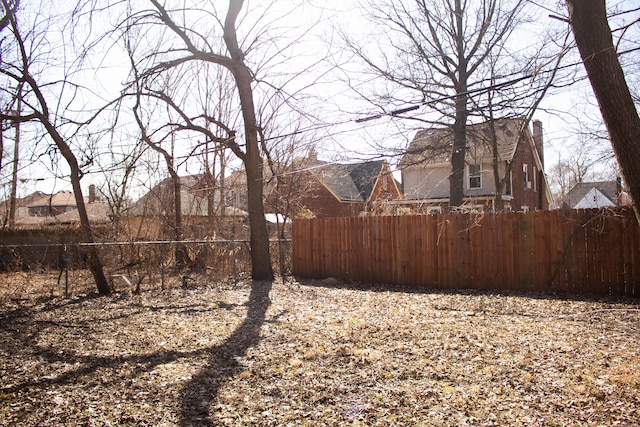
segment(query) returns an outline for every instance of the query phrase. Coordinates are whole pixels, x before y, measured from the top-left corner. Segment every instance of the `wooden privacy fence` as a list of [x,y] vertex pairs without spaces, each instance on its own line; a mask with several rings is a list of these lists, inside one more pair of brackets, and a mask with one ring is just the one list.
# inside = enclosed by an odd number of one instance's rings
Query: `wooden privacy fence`
[[581,293],[636,296],[640,295],[640,228],[631,209],[613,210],[580,210],[401,216],[382,216],[296,220],[293,224],[293,271],[296,276],[311,278],[333,277],[344,280],[445,289],[477,289],[541,291],[558,290]]

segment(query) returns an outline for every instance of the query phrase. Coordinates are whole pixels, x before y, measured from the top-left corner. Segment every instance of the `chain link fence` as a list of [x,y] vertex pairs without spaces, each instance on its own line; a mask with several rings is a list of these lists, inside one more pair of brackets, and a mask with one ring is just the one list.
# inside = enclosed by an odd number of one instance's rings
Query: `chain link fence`
[[[97,248],[105,273],[115,292],[134,292],[180,286],[186,288],[196,287],[206,283],[237,281],[250,277],[251,267],[249,240],[209,240],[159,241],[146,240],[140,241],[104,242],[91,244]],[[86,260],[83,249],[90,244],[69,242],[59,243],[0,244],[0,272],[8,274],[3,285],[19,287],[38,280],[43,280],[41,292],[68,297],[91,290],[94,285],[92,276],[86,268]],[[270,240],[272,266],[277,275],[287,276],[291,274],[291,240],[283,239]],[[16,294],[21,294],[20,289],[16,289]]]

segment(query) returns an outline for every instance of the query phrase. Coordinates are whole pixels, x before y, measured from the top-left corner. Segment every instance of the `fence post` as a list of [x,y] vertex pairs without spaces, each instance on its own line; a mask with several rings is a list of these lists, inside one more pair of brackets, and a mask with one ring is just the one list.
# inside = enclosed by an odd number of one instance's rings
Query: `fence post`
[[231,253],[232,261],[232,271],[234,280],[234,284],[238,282],[237,272],[236,257],[237,248],[237,244],[235,240],[235,223],[232,223],[231,230],[231,241],[229,242],[229,246],[233,249],[229,252]]
[[69,285],[68,274],[69,256],[68,247],[66,243],[65,242],[63,250],[64,254],[65,276],[65,298],[69,299]]
[[162,243],[161,244],[161,288],[164,292],[165,288],[165,267],[164,263],[165,257],[165,246],[164,242]]

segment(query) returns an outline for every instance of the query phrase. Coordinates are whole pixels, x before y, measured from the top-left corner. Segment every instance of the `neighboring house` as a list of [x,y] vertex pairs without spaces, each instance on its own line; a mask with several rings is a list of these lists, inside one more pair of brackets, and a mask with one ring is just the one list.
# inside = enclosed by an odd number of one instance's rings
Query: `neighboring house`
[[28,216],[35,217],[53,217],[76,209],[76,203],[74,194],[70,191],[61,191],[51,195],[47,195],[35,200],[27,205],[28,211]]
[[[147,193],[129,207],[127,211],[127,216],[142,216],[153,217],[171,215],[175,214],[174,201],[174,187],[172,178],[166,178],[156,185]],[[208,211],[208,205],[206,192],[201,190],[203,186],[204,175],[194,175],[190,176],[180,177],[181,213],[186,216],[206,216]]]
[[[17,226],[28,225],[67,223],[79,222],[79,218],[76,201],[73,192],[67,191],[63,191],[53,194],[47,194],[38,191],[28,196],[21,198],[16,201],[16,213],[15,222]],[[89,196],[84,197],[85,205],[90,222],[99,223],[110,222],[108,206],[105,203],[101,202],[97,194],[95,185],[91,185],[89,189]],[[5,201],[2,208],[4,217],[4,206],[8,206],[8,201]]]
[[[111,222],[111,212],[107,204],[100,202],[86,203],[85,206],[90,223],[106,223]],[[77,208],[66,212],[55,217],[55,222],[64,223],[72,223],[79,222],[79,214]]]
[[[501,119],[495,121],[496,137],[494,146],[488,122],[468,126],[464,176],[464,209],[479,211],[493,210],[497,188],[494,177],[494,164],[497,165],[500,178],[504,182],[501,194],[506,210],[528,210],[547,209],[552,200],[544,171],[542,129],[541,122],[533,121],[533,133],[527,128],[520,132],[523,121],[519,119]],[[399,164],[402,176],[404,199],[403,204],[418,207],[427,212],[436,213],[448,210],[449,190],[449,176],[451,172],[451,152],[453,144],[453,136],[451,128],[433,128],[418,131]]]
[[[379,209],[381,204],[388,200],[400,200],[401,193],[387,162],[382,160],[350,164],[334,164],[318,161],[314,151],[305,159],[296,159],[291,167],[275,164],[274,168],[283,172],[276,177],[272,173],[270,167],[264,166],[264,182],[265,212],[269,221],[273,218],[269,214],[278,214],[293,217],[302,212],[320,217],[333,216],[356,216],[364,212]],[[130,217],[141,216],[153,217],[173,214],[173,185],[171,179],[167,178],[157,185],[130,207],[127,213]],[[182,215],[191,217],[206,216],[208,211],[207,188],[203,175],[181,177]],[[224,181],[225,211],[227,216],[246,216],[247,196],[246,175],[243,170],[237,170],[226,176]],[[215,192],[214,199],[217,207],[221,199],[219,187]],[[283,209],[282,198],[285,198],[290,209]]]
[[[25,197],[16,199],[16,204],[15,219],[24,218],[29,217],[29,210],[28,205],[34,202],[47,196],[44,192],[37,191]],[[0,223],[4,225],[8,223],[8,220],[10,208],[10,200],[7,200],[0,202]]]
[[577,183],[567,194],[562,203],[562,209],[584,209],[610,207],[622,206],[628,203],[628,195],[623,191],[621,179],[619,178],[614,181],[586,182]]
[[315,157],[297,163],[306,167],[293,172],[288,176],[298,189],[297,204],[300,210],[307,211],[318,217],[334,217],[357,216],[363,213],[379,210],[385,202],[403,198],[397,183],[392,174],[388,163],[384,160],[347,164],[339,164],[319,162]]
[[[213,209],[212,213],[216,214],[220,207],[220,189],[213,186],[204,174],[199,174],[180,177],[181,212],[183,216],[202,217],[209,215],[209,199],[213,201]],[[174,186],[172,178],[166,178],[144,195],[126,211],[129,216],[138,217],[142,216],[155,217],[175,214],[174,203]],[[247,212],[232,205],[226,205],[225,210],[226,216],[246,216]]]

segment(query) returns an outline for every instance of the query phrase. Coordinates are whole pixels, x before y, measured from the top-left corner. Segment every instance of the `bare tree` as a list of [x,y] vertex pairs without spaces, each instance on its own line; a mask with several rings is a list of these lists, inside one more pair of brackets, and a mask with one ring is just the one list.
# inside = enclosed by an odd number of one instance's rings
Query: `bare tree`
[[605,0],[586,0],[582,1],[566,0],[572,29],[586,70],[597,100],[624,178],[633,201],[637,219],[640,223],[640,212],[637,207],[640,202],[640,176],[637,166],[640,162],[640,120],[613,42],[611,29],[608,23]]
[[603,141],[588,134],[582,134],[579,139],[568,146],[568,155],[558,158],[558,160],[549,170],[550,183],[554,197],[558,201],[562,200],[575,184],[586,181],[594,181],[615,180],[619,172],[615,167],[607,167],[611,162],[613,154],[608,150],[603,149]]
[[[531,55],[527,58],[509,54],[505,41],[495,47],[495,51],[490,53],[487,58],[487,79],[490,83],[486,90],[471,98],[474,107],[470,113],[486,121],[488,132],[477,132],[475,136],[484,143],[491,154],[491,165],[495,188],[494,204],[495,210],[504,210],[503,194],[510,181],[513,163],[508,161],[504,168],[499,167],[502,163],[500,158],[501,144],[514,142],[514,146],[520,143],[525,143],[528,130],[534,115],[538,111],[543,100],[550,89],[567,87],[574,82],[573,76],[563,76],[559,66],[571,48],[568,42],[568,32],[548,34],[544,43]],[[525,85],[500,85],[499,76],[507,72],[505,59],[510,64],[517,63],[522,70],[531,70],[531,79],[526,79]],[[500,141],[497,130],[497,120],[506,118],[519,120],[518,131],[509,138],[513,141]],[[538,152],[542,163],[543,152]],[[536,146],[536,150],[541,150],[543,146]],[[547,46],[554,46],[550,50]],[[540,191],[546,190],[541,187]]]
[[[159,23],[165,26],[168,32],[176,36],[181,46],[169,48],[172,55],[165,55],[160,51],[152,52],[146,59],[147,68],[140,71],[139,76],[157,76],[159,72],[178,68],[185,64],[208,64],[223,67],[229,71],[234,79],[243,121],[244,145],[235,140],[236,131],[227,128],[228,137],[223,139],[216,137],[208,128],[208,124],[223,125],[210,116],[203,116],[198,119],[205,123],[196,124],[196,118],[184,114],[180,117],[186,122],[185,129],[201,133],[214,140],[225,143],[243,162],[247,177],[248,207],[250,222],[250,237],[252,264],[252,278],[257,279],[273,279],[273,273],[270,261],[268,233],[264,216],[263,197],[263,165],[258,136],[259,126],[257,122],[252,87],[254,80],[253,72],[245,62],[245,54],[239,44],[236,29],[237,21],[244,3],[242,0],[230,0],[225,19],[216,21],[222,26],[222,36],[226,52],[217,49],[206,41],[207,37],[203,34],[198,34],[195,28],[189,28],[189,23],[176,21],[182,12],[174,13],[156,0],[150,0],[156,13],[142,12],[140,16],[131,16],[136,25]],[[152,93],[148,90],[145,95],[152,95],[165,100],[176,111],[182,111],[177,103],[158,92]]]
[[489,55],[509,38],[523,18],[524,1],[489,0],[478,2],[468,2],[460,0],[446,1],[409,0],[398,2],[371,0],[365,4],[371,20],[384,29],[387,46],[381,46],[382,55],[370,54],[353,42],[348,42],[354,53],[369,66],[371,70],[391,83],[397,96],[390,92],[377,99],[378,104],[386,113],[389,105],[407,105],[406,97],[418,97],[423,103],[437,98],[442,100],[438,105],[431,105],[442,117],[427,121],[451,127],[454,138],[450,159],[452,167],[450,178],[450,207],[462,205],[466,141],[466,127],[470,112],[469,93],[485,84],[483,68]]
[[[281,98],[292,104],[293,97],[284,88],[296,76],[282,65],[286,57],[283,52],[299,40],[289,34],[283,37],[279,31],[280,6],[263,5],[259,8],[245,9],[245,2],[241,0],[229,0],[227,10],[218,11],[219,4],[210,3],[207,8],[193,9],[188,2],[175,2],[171,5],[151,0],[152,9],[131,11],[126,23],[127,31],[134,41],[131,56],[135,82],[126,90],[138,93],[142,100],[156,100],[166,105],[166,113],[161,117],[153,117],[152,123],[157,131],[181,135],[182,149],[187,149],[191,158],[209,146],[218,145],[215,149],[230,151],[242,162],[246,177],[252,265],[252,277],[256,279],[271,279],[273,275],[270,259],[269,242],[264,213],[264,158],[269,148],[264,140],[266,122],[262,120],[261,108],[270,103],[271,98]],[[220,75],[220,68],[233,82],[232,90],[216,91],[214,87],[225,85],[226,77],[217,81],[211,77]],[[231,98],[233,115],[220,115],[214,104],[226,103]],[[207,103],[200,100],[207,77],[206,94],[212,97]],[[245,25],[249,30],[239,37],[236,28]],[[283,43],[278,43],[281,39],[272,33],[281,35]],[[281,65],[276,71],[274,63]],[[171,88],[165,87],[171,80]]]
[[112,219],[117,229],[121,219],[127,207],[127,203],[129,196],[129,190],[132,185],[136,169],[140,167],[140,160],[146,152],[145,146],[141,144],[137,144],[132,150],[125,152],[118,153],[111,149],[106,155],[98,156],[95,161],[104,177],[104,181],[99,188],[105,198],[108,205]]
[[[19,115],[2,113],[0,119],[15,122],[35,122],[40,124],[51,139],[70,168],[70,179],[73,189],[80,220],[80,225],[83,242],[90,244],[84,248],[87,258],[88,265],[100,294],[110,294],[111,290],[104,275],[102,263],[95,246],[93,234],[87,213],[80,182],[83,175],[82,167],[67,140],[61,132],[59,122],[50,108],[49,103],[36,74],[32,73],[32,54],[41,46],[37,46],[38,40],[42,41],[44,34],[37,34],[38,29],[32,28],[23,32],[18,22],[19,10],[14,8],[14,4],[6,0],[1,0],[6,14],[7,23],[4,31],[9,33],[7,37],[15,48],[11,58],[4,57],[0,67],[0,73],[9,79],[21,84],[22,90],[23,110]],[[73,86],[72,82],[62,81],[63,85],[67,84]]]
[[2,16],[0,19],[0,30],[1,30],[10,25],[10,18],[15,12],[19,5],[19,0],[14,0],[12,1],[7,1],[2,3],[1,8]]
[[[142,139],[146,144],[160,155],[164,160],[172,182],[173,206],[173,222],[172,227],[174,231],[174,238],[176,241],[175,255],[177,268],[183,268],[188,262],[188,255],[183,241],[184,237],[182,216],[183,218],[182,189],[181,180],[176,167],[173,151],[168,151],[161,146],[161,141],[154,141],[152,137],[147,133],[146,126],[140,117],[139,111],[141,94],[139,91],[138,99],[134,108],[134,114],[142,134]],[[170,132],[168,136],[171,140],[173,145],[174,134]]]

